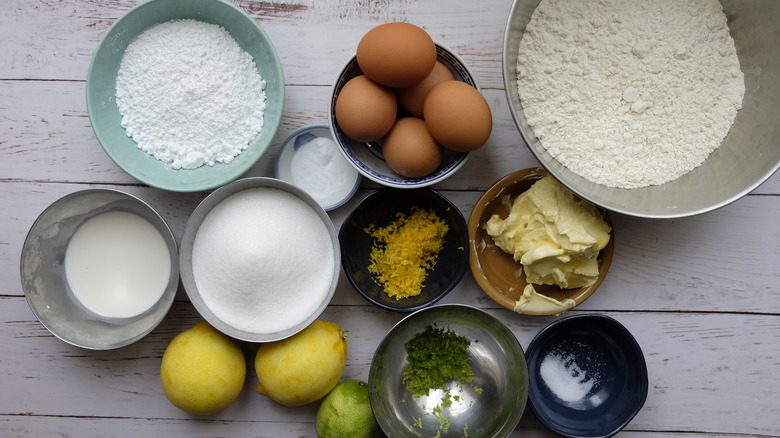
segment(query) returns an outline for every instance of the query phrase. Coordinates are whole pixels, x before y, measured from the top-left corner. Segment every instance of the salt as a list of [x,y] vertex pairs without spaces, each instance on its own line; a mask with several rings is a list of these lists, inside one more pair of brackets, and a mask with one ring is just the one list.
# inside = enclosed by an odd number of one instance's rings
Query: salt
[[325,199],[335,195],[346,186],[351,186],[354,182],[354,170],[341,155],[335,142],[329,138],[312,136],[308,137],[298,137],[304,141],[299,144],[297,140],[295,144],[296,151],[291,160],[291,172],[294,184],[301,188],[316,199]]
[[544,382],[551,391],[559,398],[563,401],[571,403],[580,401],[586,398],[597,382],[594,376],[589,376],[587,372],[581,369],[577,363],[574,355],[556,351],[554,351],[545,356],[541,364],[540,369],[541,376]]
[[304,201],[283,190],[271,188],[257,188],[241,191],[227,198],[215,206],[204,219],[195,237],[192,253],[193,277],[203,300],[216,317],[241,330],[254,333],[271,333],[288,329],[303,322],[316,311],[329,292],[336,261],[330,234],[318,214]]

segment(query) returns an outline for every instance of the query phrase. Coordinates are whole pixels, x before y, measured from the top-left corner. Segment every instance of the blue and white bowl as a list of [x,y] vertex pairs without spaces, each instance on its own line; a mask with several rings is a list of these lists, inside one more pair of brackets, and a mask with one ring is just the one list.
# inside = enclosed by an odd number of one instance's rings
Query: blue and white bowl
[[[396,173],[386,164],[381,151],[381,145],[377,142],[360,142],[352,140],[343,133],[335,119],[335,106],[336,100],[343,87],[351,78],[363,74],[354,55],[343,69],[332,87],[328,113],[329,125],[333,137],[347,161],[363,176],[385,186],[397,188],[418,188],[428,186],[442,181],[452,175],[465,164],[471,153],[457,152],[445,149],[439,168],[429,175],[419,178],[407,178]],[[451,50],[436,43],[437,60],[449,68],[455,79],[462,81],[481,91],[475,77],[460,57]]]

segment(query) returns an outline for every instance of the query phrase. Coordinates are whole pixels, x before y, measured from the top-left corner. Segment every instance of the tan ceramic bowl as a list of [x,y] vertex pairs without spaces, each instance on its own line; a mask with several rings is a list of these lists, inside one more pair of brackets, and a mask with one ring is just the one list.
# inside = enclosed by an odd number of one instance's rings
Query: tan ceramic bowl
[[[520,194],[529,189],[534,182],[548,174],[543,168],[530,168],[514,172],[499,180],[482,195],[473,209],[468,222],[470,261],[470,267],[475,279],[484,292],[497,303],[513,312],[515,304],[520,297],[527,283],[521,264],[515,261],[511,255],[498,248],[484,229],[484,224],[494,213],[505,219],[510,210],[500,201],[504,195],[509,195],[512,201]],[[549,285],[534,285],[538,292],[557,300],[574,299],[575,307],[592,295],[602,282],[610,266],[614,250],[614,229],[608,244],[599,254],[599,266],[600,274],[596,283],[587,287],[571,289],[563,289]],[[531,315],[548,315],[561,312],[546,312],[524,311],[519,313]],[[606,211],[600,210],[606,221],[612,226],[610,217]]]

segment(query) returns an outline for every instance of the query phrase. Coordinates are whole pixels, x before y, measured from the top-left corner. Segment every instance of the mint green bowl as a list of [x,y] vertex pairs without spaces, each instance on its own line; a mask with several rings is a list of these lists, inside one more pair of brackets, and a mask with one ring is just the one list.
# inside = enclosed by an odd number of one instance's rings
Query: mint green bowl
[[[103,149],[116,164],[134,178],[152,187],[175,192],[193,192],[210,190],[237,179],[252,167],[267,150],[273,140],[281,121],[284,101],[284,79],[280,60],[274,46],[269,37],[253,18],[233,4],[220,0],[149,0],[134,7],[116,21],[102,39],[93,55],[87,76],[86,93],[88,115],[94,132]],[[158,160],[139,149],[121,125],[121,117],[115,101],[115,79],[126,47],[138,35],[151,26],[176,19],[192,19],[222,26],[232,35],[242,49],[252,56],[262,77],[266,82],[266,105],[263,129],[244,151],[228,164],[218,163],[213,166],[205,165],[195,169],[173,169],[170,165]]]

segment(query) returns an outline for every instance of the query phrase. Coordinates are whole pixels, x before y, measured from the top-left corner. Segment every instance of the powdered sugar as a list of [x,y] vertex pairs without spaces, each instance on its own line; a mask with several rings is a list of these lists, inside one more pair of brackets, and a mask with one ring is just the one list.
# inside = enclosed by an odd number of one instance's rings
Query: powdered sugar
[[526,118],[544,147],[560,162],[574,172],[591,181],[612,187],[633,188],[662,184],[677,178],[698,166],[717,148],[728,132],[741,106],[745,88],[734,43],[729,33],[725,16],[718,0],[603,0],[588,2],[565,0],[542,0],[527,27],[520,45],[518,61],[518,90]]
[[[296,139],[295,146],[297,150],[290,163],[293,182],[317,200],[327,199],[335,195],[345,187],[351,187],[355,180],[355,171],[338,151],[338,147],[332,139],[325,137],[314,137],[310,138],[301,136]],[[298,139],[305,140],[299,143]]]
[[263,128],[266,97],[264,91],[265,85],[251,56],[244,52],[228,32],[219,26],[194,20],[175,20],[151,27],[136,38],[126,49],[116,79],[116,99],[119,112],[123,116],[122,125],[142,150],[177,169],[182,168],[189,169],[217,163],[228,163],[241,153]]

